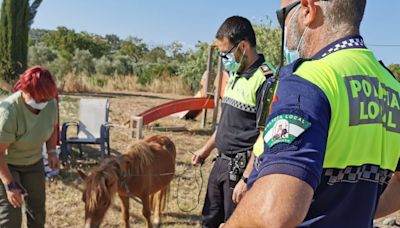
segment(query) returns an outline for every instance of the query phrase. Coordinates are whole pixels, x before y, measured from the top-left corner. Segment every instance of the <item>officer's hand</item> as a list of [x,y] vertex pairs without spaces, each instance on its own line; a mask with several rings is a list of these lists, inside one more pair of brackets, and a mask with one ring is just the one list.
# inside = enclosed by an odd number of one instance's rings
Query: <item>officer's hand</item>
[[7,195],[7,197],[9,201],[14,208],[21,207],[23,203],[21,194],[21,190],[19,189],[11,189],[13,190],[6,191]]
[[247,190],[247,184],[241,179],[236,185],[233,191],[232,199],[234,203],[238,204],[239,202],[243,197]]
[[195,165],[199,164],[200,163],[204,162],[204,161],[208,156],[205,150],[204,152],[204,149],[200,149],[193,153],[192,160],[192,164]]

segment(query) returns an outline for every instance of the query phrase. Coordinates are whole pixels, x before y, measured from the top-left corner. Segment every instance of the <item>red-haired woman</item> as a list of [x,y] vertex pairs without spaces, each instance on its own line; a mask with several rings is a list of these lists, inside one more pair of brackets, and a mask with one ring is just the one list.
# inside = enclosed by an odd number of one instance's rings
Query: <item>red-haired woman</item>
[[36,66],[25,71],[20,77],[14,88],[14,93],[4,100],[0,102],[0,177],[2,184],[0,184],[0,227],[21,227],[22,214],[21,207],[24,201],[26,210],[28,227],[44,227],[45,219],[45,184],[44,167],[42,157],[42,145],[46,143],[48,155],[48,160],[50,168],[58,168],[59,161],[55,152],[57,140],[57,106],[55,98],[58,94],[56,85],[49,71],[43,67]]

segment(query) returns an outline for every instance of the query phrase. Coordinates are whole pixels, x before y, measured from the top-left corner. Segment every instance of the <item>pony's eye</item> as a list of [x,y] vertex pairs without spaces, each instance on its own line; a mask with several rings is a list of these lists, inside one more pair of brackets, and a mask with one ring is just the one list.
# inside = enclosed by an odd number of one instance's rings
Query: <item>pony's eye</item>
[[110,202],[103,202],[102,205],[104,207],[108,207],[109,203]]

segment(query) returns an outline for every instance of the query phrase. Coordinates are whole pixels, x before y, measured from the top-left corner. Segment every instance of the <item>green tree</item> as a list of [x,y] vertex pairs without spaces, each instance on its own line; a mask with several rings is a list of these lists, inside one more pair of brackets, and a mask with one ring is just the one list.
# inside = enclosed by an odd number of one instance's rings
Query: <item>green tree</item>
[[181,63],[185,61],[187,56],[187,52],[184,52],[183,49],[183,44],[178,41],[174,41],[176,42],[173,42],[169,45],[166,48],[167,52],[168,50],[168,55],[171,56],[172,60]]
[[77,39],[78,39],[77,35],[74,30],[69,30],[68,28],[64,27],[58,27],[56,31],[52,31],[44,35],[43,42],[44,42],[46,46],[51,47],[58,51],[60,57],[64,58],[66,60],[71,61],[72,58],[76,49],[77,49]]
[[253,25],[256,35],[257,43],[257,47],[258,51],[264,54],[267,61],[276,67],[279,65],[281,57],[281,29],[272,27],[272,21],[267,18],[266,20],[259,23]]
[[107,39],[102,37],[98,35],[91,34],[84,32],[82,32],[77,34],[77,38],[76,43],[78,49],[83,50],[88,50],[95,58],[99,58],[104,55],[110,53],[111,47],[108,43]]
[[21,73],[27,68],[28,42],[28,36],[30,27],[32,24],[38,8],[43,0],[34,0],[30,6],[29,0],[3,0],[2,4],[0,22],[0,77],[8,81],[12,81],[16,79],[20,73]]
[[[196,51],[192,51],[188,56],[185,63],[180,65],[178,73],[184,80],[186,84],[190,86],[191,90],[193,93],[199,90],[201,78],[203,74],[207,67],[207,60],[208,56],[209,44],[205,42],[198,41],[196,45]],[[214,65],[215,67],[215,62]]]
[[156,47],[152,49],[145,55],[145,59],[150,62],[155,63],[159,63],[168,61],[167,55],[165,50],[161,47]]
[[128,37],[127,39],[122,41],[121,44],[121,46],[119,50],[119,54],[128,56],[132,58],[136,61],[139,61],[143,56],[143,55],[149,51],[147,46],[142,40],[142,39],[135,37]]
[[109,53],[111,48],[108,44],[108,40],[100,36],[91,34],[84,32],[78,33],[65,27],[58,27],[57,31],[53,31],[46,34],[43,39],[46,45],[55,49],[59,51],[60,55],[67,60],[71,60],[74,55],[76,49],[89,51],[95,58],[99,58],[104,55]]
[[50,30],[42,29],[31,29],[29,32],[29,46],[33,46],[38,45],[42,43],[45,35],[50,32]]
[[105,39],[106,39],[109,46],[110,46],[110,50],[112,53],[117,51],[119,50],[121,45],[121,41],[119,37],[117,35],[113,34],[107,34],[106,36],[105,34]]

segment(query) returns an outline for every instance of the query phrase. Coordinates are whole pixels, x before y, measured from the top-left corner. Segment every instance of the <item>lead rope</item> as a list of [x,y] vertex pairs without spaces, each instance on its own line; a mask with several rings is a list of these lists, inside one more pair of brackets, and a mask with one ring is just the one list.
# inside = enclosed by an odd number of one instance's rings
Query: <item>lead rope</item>
[[181,179],[183,178],[185,173],[189,170],[190,166],[186,167],[182,173],[177,179],[177,186],[176,191],[177,205],[179,209],[183,212],[187,213],[191,212],[197,208],[200,203],[200,197],[203,186],[203,180],[202,167],[204,163],[204,160],[200,165],[198,171],[199,169],[200,180],[200,184],[198,178],[196,178],[197,174],[196,169],[194,169],[194,175],[196,182],[198,188],[199,188],[197,196],[197,198],[195,206],[189,209],[186,209],[181,206],[179,198],[179,192]]

